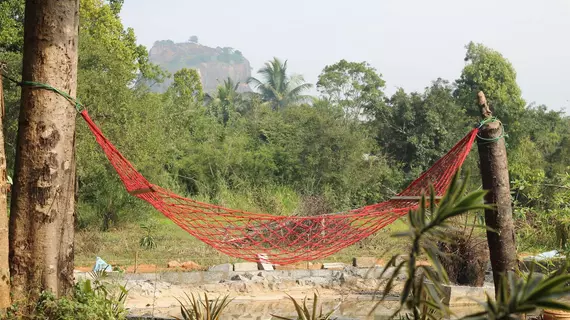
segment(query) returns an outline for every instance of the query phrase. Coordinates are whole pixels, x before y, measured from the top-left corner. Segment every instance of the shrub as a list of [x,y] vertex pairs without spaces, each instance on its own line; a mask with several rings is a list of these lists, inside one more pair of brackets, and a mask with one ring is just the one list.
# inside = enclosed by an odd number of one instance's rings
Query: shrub
[[441,261],[450,281],[455,284],[461,285],[478,286],[483,286],[489,258],[489,253],[486,239],[481,234],[474,232],[474,226],[472,227],[452,227],[448,229],[448,239],[438,242]]
[[217,298],[215,301],[209,300],[207,295],[205,292],[204,297],[204,301],[201,300],[201,298],[196,299],[192,293],[190,297],[186,294],[187,301],[183,302],[179,300],[180,305],[181,309],[181,313],[184,320],[219,320],[223,311],[228,305],[232,301],[227,295],[222,298]]
[[127,295],[126,287],[104,283],[103,280],[106,276],[105,272],[90,273],[95,280],[85,280],[76,284],[74,288],[74,294],[73,298],[65,297],[58,299],[50,292],[43,292],[37,305],[34,312],[33,319],[83,320],[97,319],[104,320],[112,320],[125,319],[126,313],[124,305]]

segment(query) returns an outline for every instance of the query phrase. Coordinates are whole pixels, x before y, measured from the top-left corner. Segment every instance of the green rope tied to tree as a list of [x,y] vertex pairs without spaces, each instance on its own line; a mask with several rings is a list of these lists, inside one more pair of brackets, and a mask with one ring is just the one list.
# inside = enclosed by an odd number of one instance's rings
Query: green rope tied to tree
[[69,94],[47,84],[37,82],[29,81],[22,81],[17,85],[24,86],[37,87],[54,92],[62,96],[75,106],[77,112],[81,112],[82,108],[83,110],[83,105],[76,99],[70,96]]
[[62,96],[67,100],[74,105],[77,112],[81,112],[84,107],[79,101],[79,100],[72,97],[64,91],[58,89],[47,84],[31,81],[23,81],[19,82],[3,74],[2,75],[3,77],[14,83],[19,86],[25,86],[41,88],[50,91],[54,92]]
[[490,144],[498,141],[509,136],[505,132],[504,127],[497,118],[493,116],[482,120],[479,124],[478,127],[479,129],[483,127],[485,125],[489,123],[498,122],[501,124],[501,128],[502,132],[501,133],[498,137],[492,138],[487,138],[481,137],[478,133],[477,136],[478,140],[478,144]]

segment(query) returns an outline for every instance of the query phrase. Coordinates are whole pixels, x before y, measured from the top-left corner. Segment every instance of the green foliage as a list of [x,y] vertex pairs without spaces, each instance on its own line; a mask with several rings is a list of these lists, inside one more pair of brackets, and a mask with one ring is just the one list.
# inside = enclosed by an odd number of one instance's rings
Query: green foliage
[[297,314],[297,318],[288,318],[283,316],[273,315],[272,316],[278,319],[289,320],[323,320],[336,319],[331,317],[338,307],[332,309],[325,314],[323,314],[322,305],[318,308],[318,297],[315,292],[313,298],[312,311],[307,306],[307,301],[306,297],[303,301],[302,307],[293,297],[288,295],[294,306]]
[[141,229],[143,229],[145,233],[145,235],[140,239],[139,244],[140,247],[147,250],[151,249],[155,249],[157,246],[154,235],[154,233],[157,227],[156,225],[148,223],[148,224],[141,225]]
[[[120,88],[123,83],[129,84],[137,78],[139,74],[146,78],[156,80],[162,78],[165,74],[149,62],[146,47],[136,44],[136,37],[132,28],[125,29],[118,15],[122,2],[118,1],[107,2],[102,0],[82,0],[80,9],[79,60],[79,84],[89,85],[96,83],[92,77],[105,78],[112,81],[102,83],[113,84],[106,89]],[[82,94],[82,101],[89,101]],[[78,93],[83,93],[81,89]]]
[[229,76],[223,83],[222,85],[218,86],[216,94],[213,100],[208,105],[208,113],[215,118],[226,127],[229,120],[239,115],[244,115],[247,111],[247,105],[242,96],[238,92],[239,82],[235,83]]
[[[106,320],[118,320],[126,318],[126,310],[124,307],[128,292],[124,286],[114,284],[105,282],[106,274],[105,272],[90,273],[93,280],[82,280],[75,285],[73,297],[63,297],[58,299],[50,292],[43,292],[32,314],[26,317],[26,319],[51,319],[70,320],[74,319],[81,320],[99,319]],[[19,314],[11,310],[8,315],[8,319],[21,319]]]
[[[439,254],[433,239],[440,241],[448,241],[448,227],[453,218],[470,211],[488,208],[483,203],[483,198],[486,192],[480,190],[464,195],[467,185],[465,181],[459,182],[457,173],[444,197],[437,205],[432,189],[429,200],[422,196],[419,209],[410,211],[408,215],[408,229],[394,236],[408,238],[411,244],[407,259],[397,264],[394,273],[389,277],[382,295],[382,301],[392,290],[396,279],[404,269],[407,278],[400,294],[400,307],[393,313],[392,318],[405,310],[410,310],[402,317],[409,319],[440,319],[449,317],[451,313],[447,306],[442,302],[444,297],[443,284],[448,282],[447,274],[438,258]],[[482,304],[485,310],[465,317],[463,319],[493,319],[497,320],[518,319],[520,315],[532,312],[542,308],[570,311],[570,306],[560,301],[560,298],[570,295],[570,277],[567,273],[568,262],[557,271],[547,276],[535,274],[532,269],[528,275],[510,273],[503,276],[495,300],[488,296],[486,302]],[[417,266],[417,259],[421,253],[427,256],[432,266]],[[388,261],[388,265],[395,263],[397,256]]]
[[183,103],[191,102],[196,103],[201,103],[204,95],[201,82],[200,77],[196,69],[188,69],[184,68],[174,73],[174,80],[172,85],[170,86],[168,94],[174,96],[175,101]]
[[385,83],[380,74],[366,62],[349,62],[344,59],[334,64],[325,67],[323,71],[319,76],[317,84],[317,88],[324,98],[334,104],[342,108],[349,117],[358,119],[361,116],[379,113],[385,110],[383,101],[384,95],[383,90]]
[[233,299],[229,299],[228,294],[222,298],[218,297],[215,301],[209,300],[207,295],[205,292],[203,302],[200,297],[197,300],[192,293],[190,297],[186,294],[186,301],[181,301],[177,299],[180,303],[181,313],[184,320],[219,320],[224,310]]
[[[558,248],[567,249],[570,227],[570,120],[564,113],[550,111],[544,106],[525,106],[512,64],[498,52],[481,44],[468,43],[465,59],[468,63],[454,84],[438,78],[422,92],[398,91],[390,97],[384,97],[385,80],[369,63],[341,60],[324,68],[316,84],[322,99],[308,97],[305,93],[311,87],[301,76],[289,74],[287,63],[275,58],[259,70],[260,78],[249,79],[258,94],[238,93],[239,84],[227,79],[218,87],[211,100],[205,98],[198,71],[178,67],[192,63],[211,61],[223,63],[241,62],[244,58],[241,52],[228,47],[217,48],[215,57],[203,55],[170,62],[175,70],[173,82],[164,94],[151,93],[146,84],[163,81],[168,74],[150,62],[146,48],[137,44],[134,30],[125,27],[119,18],[123,0],[81,0],[77,97],[87,105],[90,114],[122,152],[152,182],[197,199],[248,210],[282,215],[333,212],[379,202],[389,197],[446,153],[458,139],[471,129],[479,116],[476,95],[479,90],[484,91],[495,114],[507,126],[509,160],[518,237],[521,248],[533,250]],[[78,229],[97,227],[106,231],[128,223],[145,223],[153,213],[152,209],[128,194],[85,126],[79,123],[77,129]],[[7,63],[7,75],[19,80],[22,57],[24,0],[0,0],[0,60]],[[441,236],[438,215],[451,208],[440,206],[424,218],[416,213],[409,213],[413,223],[407,237],[422,244],[416,249],[430,256],[435,254],[431,236]],[[15,160],[15,144],[18,122],[20,89],[5,80],[6,121],[5,126],[8,175]],[[420,293],[429,295],[432,303],[438,302],[429,287],[414,287],[416,283],[408,282],[407,291],[413,293],[405,303],[415,305]],[[132,240],[144,248],[157,247],[154,231],[149,225],[143,237]],[[61,300],[60,310],[75,308],[73,301]],[[474,188],[479,187],[479,178],[463,181]],[[446,277],[418,268],[426,277]],[[466,167],[476,168],[477,161],[469,158]],[[103,294],[94,294],[84,299],[100,299]],[[157,45],[173,46],[169,39]],[[427,302],[421,310],[435,307]],[[407,265],[418,256],[410,256]]]
[[[495,113],[506,126],[513,195],[520,248],[531,250],[565,248],[570,231],[570,200],[567,195],[570,160],[570,122],[566,115],[548,110],[545,106],[526,106],[521,96],[513,66],[498,52],[481,44],[468,43],[465,58],[468,63],[454,84],[439,78],[421,92],[398,91],[390,97],[384,97],[385,82],[380,73],[367,63],[342,60],[324,67],[316,85],[322,98],[307,97],[306,92],[311,86],[299,76],[290,75],[287,63],[275,58],[259,70],[260,78],[248,81],[259,93],[238,93],[239,84],[227,78],[211,96],[205,96],[198,71],[179,68],[189,62],[173,59],[173,82],[164,94],[152,93],[147,85],[163,81],[168,74],[150,62],[146,48],[138,45],[134,30],[125,27],[120,18],[123,1],[81,0],[77,97],[86,104],[90,114],[119,149],[149,180],[183,195],[217,203],[277,214],[312,214],[324,211],[339,211],[381,201],[394,194],[445,154],[475,123],[479,113],[475,98],[478,90],[484,91]],[[86,127],[79,122],[77,128],[77,161],[78,199],[77,228],[97,228],[104,231],[122,227],[126,223],[144,223],[154,211],[136,198],[129,196]],[[7,75],[20,80],[22,53],[24,0],[0,0],[0,60],[7,63]],[[8,174],[12,176],[20,99],[20,88],[4,81],[6,108],[5,128]],[[228,63],[241,61],[242,53],[229,47],[218,47],[213,56],[197,56],[190,59]],[[476,171],[477,161],[471,156],[464,165]],[[481,180],[474,176],[469,185],[478,188]],[[318,210],[309,206],[310,198],[318,202]],[[167,40],[156,45],[173,46],[174,42]]]
[[[486,191],[480,190],[465,195],[467,181],[459,181],[459,173],[454,176],[446,195],[437,203],[433,188],[430,188],[429,198],[422,196],[419,208],[415,210],[410,210],[408,214],[408,230],[398,233],[395,237],[404,237],[408,239],[411,245],[407,258],[396,265],[395,269],[386,284],[383,292],[381,301],[383,301],[393,289],[396,279],[401,271],[406,270],[406,280],[400,295],[400,307],[392,314],[393,318],[404,309],[411,310],[414,319],[436,319],[449,315],[448,307],[443,304],[443,284],[448,282],[448,278],[444,268],[438,257],[440,255],[436,241],[444,241],[448,239],[446,231],[452,219],[467,212],[489,208],[482,203]],[[433,267],[423,265],[418,267],[417,262],[419,255],[427,256]],[[397,256],[395,256],[388,262],[389,266],[395,263]],[[381,278],[387,269],[381,273]]]
[[23,48],[23,27],[25,3],[23,0],[2,0],[0,3],[0,53],[5,52],[21,52]]
[[218,61],[230,64],[243,62],[245,59],[240,51],[229,47],[225,47],[221,49],[221,53],[216,57],[217,61]]
[[310,89],[312,85],[304,82],[303,76],[297,75],[289,76],[287,72],[287,61],[281,62],[277,57],[272,60],[264,64],[266,65],[257,72],[262,76],[261,80],[251,77],[247,82],[255,87],[254,88],[258,90],[263,100],[270,103],[274,110],[281,110],[287,106],[308,100],[308,96],[303,95],[304,91]]
[[528,107],[521,118],[521,122],[525,130],[524,135],[520,135],[518,142],[512,149],[509,155],[509,166],[512,183],[513,197],[515,203],[514,212],[517,218],[518,234],[522,249],[550,249],[555,248],[566,249],[570,223],[568,218],[570,214],[568,207],[568,192],[570,185],[568,178],[570,163],[567,154],[568,132],[570,128],[567,118],[558,112],[549,111],[543,106]]
[[378,115],[373,124],[376,129],[379,142],[389,154],[393,155],[398,162],[405,164],[403,169],[414,178],[427,169],[449,150],[458,141],[457,137],[463,136],[468,130],[464,111],[456,102],[452,95],[452,88],[448,82],[438,78],[423,94],[417,93],[407,94],[401,89],[394,94],[388,101],[389,110]]
[[466,317],[463,319],[480,319],[503,320],[520,319],[516,315],[521,315],[535,311],[540,308],[564,311],[570,311],[570,305],[560,301],[560,298],[570,295],[570,286],[567,285],[570,281],[570,275],[566,273],[567,264],[560,271],[547,276],[536,274],[532,271],[524,278],[516,277],[513,273],[509,273],[508,276],[503,277],[496,300],[492,299],[488,297],[486,303],[483,303],[484,310],[478,313]]
[[525,102],[521,96],[521,91],[516,81],[516,73],[511,63],[498,52],[483,45],[471,42],[466,46],[467,52],[464,60],[470,63],[464,67],[460,77],[456,82],[457,88],[454,93],[458,100],[466,109],[471,116],[479,117],[480,113],[477,103],[477,92],[483,91],[494,114],[504,123],[509,126],[513,138],[520,128],[519,119],[525,107]]

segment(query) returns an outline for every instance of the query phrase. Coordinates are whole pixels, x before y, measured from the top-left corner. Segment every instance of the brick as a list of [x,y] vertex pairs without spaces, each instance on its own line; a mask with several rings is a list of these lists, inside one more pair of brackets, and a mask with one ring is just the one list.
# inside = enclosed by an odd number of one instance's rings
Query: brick
[[208,271],[227,272],[233,271],[233,267],[232,264],[226,263],[227,264],[216,265],[209,268]]
[[257,263],[253,262],[242,262],[240,263],[234,263],[234,271],[239,272],[254,271],[258,271],[258,267]]
[[340,270],[344,269],[345,265],[345,264],[340,262],[328,263],[324,262],[326,263],[323,263],[323,269],[336,270]]

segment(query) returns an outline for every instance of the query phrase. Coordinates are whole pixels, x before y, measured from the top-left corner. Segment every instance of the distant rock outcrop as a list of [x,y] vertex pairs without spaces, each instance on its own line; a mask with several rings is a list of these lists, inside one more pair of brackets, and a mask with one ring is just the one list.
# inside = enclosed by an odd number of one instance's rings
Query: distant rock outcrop
[[[213,48],[191,42],[181,43],[175,43],[170,40],[164,40],[155,42],[149,53],[149,58],[151,62],[156,64],[173,74],[182,68],[197,69],[200,75],[204,92],[211,93],[229,77],[235,82],[240,82],[239,91],[243,92],[252,91],[247,84],[247,80],[251,75],[251,69],[249,61],[245,59],[240,51],[228,47],[222,48],[221,47]],[[152,90],[156,92],[164,92],[172,82],[172,77],[161,84],[156,84],[152,86]]]

